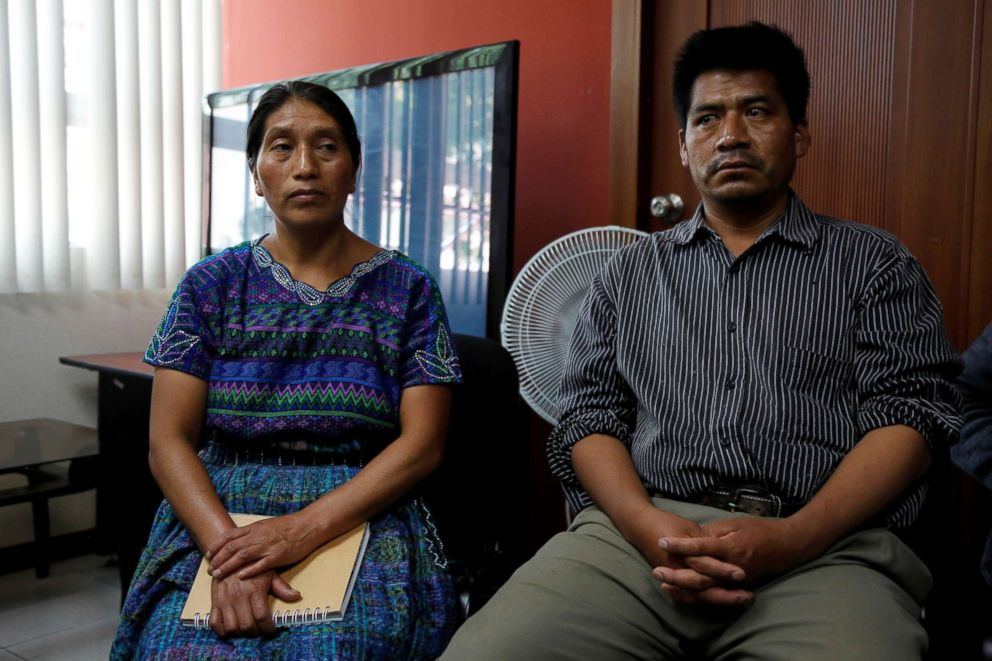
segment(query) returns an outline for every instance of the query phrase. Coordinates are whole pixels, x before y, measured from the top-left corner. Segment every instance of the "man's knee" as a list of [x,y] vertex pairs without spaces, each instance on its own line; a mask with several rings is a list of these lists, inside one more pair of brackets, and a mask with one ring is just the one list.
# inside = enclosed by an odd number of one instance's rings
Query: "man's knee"
[[556,536],[531,560],[519,569],[482,610],[468,620],[458,631],[442,658],[446,661],[489,659],[599,659],[656,657],[660,639],[649,633],[657,631],[658,615],[649,602],[664,600],[650,576],[650,567],[641,559],[627,556],[625,549],[583,533],[567,532]]
[[927,647],[927,636],[920,622],[920,605],[897,581],[873,567],[857,564],[818,567],[784,579],[757,594],[754,603],[714,644],[715,653],[732,649],[748,658],[825,660],[842,658],[857,661],[921,659]]
[[441,658],[445,661],[475,661],[509,659],[548,658],[542,652],[550,627],[546,625],[549,614],[538,610],[532,600],[520,600],[519,591],[514,589],[509,592],[498,592],[483,609],[467,620],[459,629]]

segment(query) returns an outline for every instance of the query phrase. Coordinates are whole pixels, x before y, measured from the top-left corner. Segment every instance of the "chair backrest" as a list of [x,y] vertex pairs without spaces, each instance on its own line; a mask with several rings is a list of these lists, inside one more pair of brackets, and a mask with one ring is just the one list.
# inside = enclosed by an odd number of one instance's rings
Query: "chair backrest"
[[444,459],[440,468],[424,483],[423,492],[431,508],[455,576],[461,590],[468,588],[473,592],[470,610],[478,608],[519,563],[525,541],[525,488],[527,476],[528,438],[524,428],[526,418],[518,390],[517,372],[510,354],[497,341],[454,333],[454,342],[460,359],[464,380],[455,392]]
[[909,529],[900,532],[900,536],[927,565],[933,577],[933,587],[924,605],[923,623],[929,637],[928,660],[977,658],[976,654],[982,645],[982,637],[990,632],[987,606],[989,593],[981,579],[977,557],[971,557],[966,549],[968,542],[965,538],[971,531],[965,515],[968,511],[967,476],[951,463],[948,447],[934,447],[931,453],[932,461],[928,475],[929,487],[927,498],[917,519]]

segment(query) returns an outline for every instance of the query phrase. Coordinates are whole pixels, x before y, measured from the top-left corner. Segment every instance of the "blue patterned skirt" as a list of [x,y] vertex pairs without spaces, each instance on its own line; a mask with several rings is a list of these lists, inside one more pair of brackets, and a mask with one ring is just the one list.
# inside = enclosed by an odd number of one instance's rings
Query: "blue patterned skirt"
[[[443,552],[426,508],[418,501],[406,499],[371,521],[368,545],[344,620],[278,629],[274,637],[220,639],[212,631],[183,627],[178,619],[202,556],[191,536],[166,501],[160,506],[128,593],[111,653],[113,659],[149,658],[170,659],[434,659],[444,650],[460,619]],[[278,516],[295,512],[353,477],[360,468],[352,465],[293,465],[275,454],[245,463],[243,454],[210,443],[199,454],[227,511]]]

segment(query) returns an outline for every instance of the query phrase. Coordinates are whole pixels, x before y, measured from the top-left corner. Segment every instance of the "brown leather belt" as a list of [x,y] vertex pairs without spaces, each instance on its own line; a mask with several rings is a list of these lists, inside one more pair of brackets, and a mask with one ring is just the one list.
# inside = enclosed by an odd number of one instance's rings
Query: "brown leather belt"
[[733,512],[743,513],[755,516],[772,517],[786,517],[796,512],[802,507],[802,503],[793,503],[785,501],[780,497],[767,489],[758,485],[746,484],[738,485],[715,485],[700,493],[684,500]]

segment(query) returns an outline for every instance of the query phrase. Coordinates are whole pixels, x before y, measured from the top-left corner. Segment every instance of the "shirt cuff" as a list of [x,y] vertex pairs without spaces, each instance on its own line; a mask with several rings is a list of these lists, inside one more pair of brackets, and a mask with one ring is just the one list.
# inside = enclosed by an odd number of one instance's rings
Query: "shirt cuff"
[[572,448],[581,440],[593,434],[603,434],[616,438],[629,448],[629,429],[613,412],[605,409],[587,411],[567,417],[559,422],[549,437],[547,449],[550,468],[553,475],[560,480],[567,501],[573,514],[594,503],[581,487],[572,463]]
[[948,406],[946,411],[936,407],[928,407],[916,401],[891,397],[875,398],[858,412],[858,429],[862,437],[873,430],[894,425],[904,425],[913,428],[923,437],[931,451],[936,448],[949,446],[957,441],[960,425],[960,416]]

